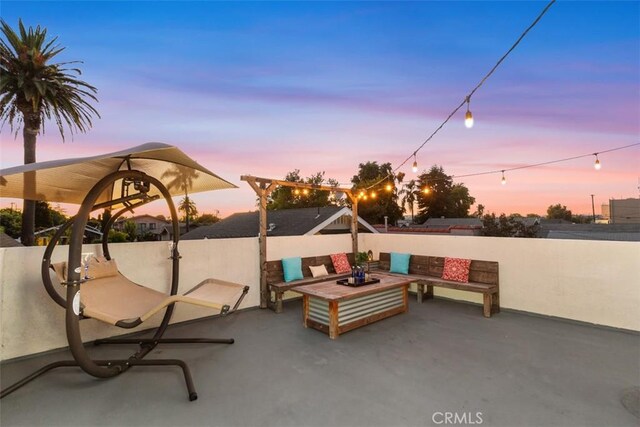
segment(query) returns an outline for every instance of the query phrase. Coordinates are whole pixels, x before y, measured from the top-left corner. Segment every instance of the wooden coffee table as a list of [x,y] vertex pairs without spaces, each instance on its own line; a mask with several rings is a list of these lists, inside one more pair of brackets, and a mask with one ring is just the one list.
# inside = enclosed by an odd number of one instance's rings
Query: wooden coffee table
[[373,273],[372,277],[380,279],[379,283],[355,287],[339,285],[333,280],[297,287],[295,291],[303,294],[303,314],[304,326],[317,329],[328,334],[331,339],[336,339],[340,334],[388,317],[408,311],[408,287],[412,280],[408,278]]

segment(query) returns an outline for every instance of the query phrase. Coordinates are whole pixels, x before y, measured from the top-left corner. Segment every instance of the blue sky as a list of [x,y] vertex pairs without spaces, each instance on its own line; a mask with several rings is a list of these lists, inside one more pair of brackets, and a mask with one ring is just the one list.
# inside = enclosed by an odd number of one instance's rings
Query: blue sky
[[[2,2],[2,18],[15,27],[19,17],[28,25],[41,24],[67,48],[60,60],[82,59],[83,78],[98,87],[100,118],[91,131],[63,144],[51,124],[38,143],[38,160],[89,155],[156,141],[174,144],[209,168],[239,185],[240,189],[193,196],[201,212],[219,209],[223,214],[254,209],[255,196],[239,176],[243,174],[280,178],[295,168],[304,176],[325,170],[326,176],[347,182],[362,162],[373,160],[398,165],[415,150],[489,70],[545,6],[546,2],[79,2]],[[640,7],[638,2],[586,2],[558,1],[471,100],[476,123],[472,130],[464,129],[462,111],[417,155],[421,169],[440,163],[448,174],[459,175],[513,167],[594,152],[638,142],[640,131]],[[604,168],[595,173],[591,158],[510,173],[507,186],[499,186],[499,175],[464,178],[471,194],[491,212],[544,213],[550,204],[563,203],[576,212],[590,213],[592,193],[598,205],[612,198],[637,197],[640,151],[637,147],[600,156]],[[2,129],[2,168],[22,162],[21,143]]]

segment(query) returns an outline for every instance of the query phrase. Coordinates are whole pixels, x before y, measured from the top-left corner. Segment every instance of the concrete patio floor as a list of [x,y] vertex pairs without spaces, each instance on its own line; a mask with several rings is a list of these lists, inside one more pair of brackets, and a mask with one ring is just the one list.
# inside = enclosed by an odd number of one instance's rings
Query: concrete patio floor
[[[16,426],[417,426],[444,425],[447,411],[468,425],[505,426],[639,426],[640,420],[627,411],[620,402],[623,392],[640,384],[640,335],[507,311],[486,320],[479,306],[439,299],[418,305],[412,296],[409,313],[390,318],[344,334],[334,341],[318,331],[302,328],[300,301],[287,302],[281,316],[267,310],[250,309],[227,318],[205,320],[171,327],[167,336],[226,336],[237,339],[234,345],[162,345],[150,357],[182,358],[190,365],[200,399],[189,403],[182,375],[177,368],[138,367],[110,380],[97,380],[75,368],[63,368],[51,372],[0,401],[0,423],[3,427]],[[4,387],[48,362],[69,357],[65,350],[1,365],[1,380]],[[128,356],[131,349],[106,345],[90,349],[97,357]]]

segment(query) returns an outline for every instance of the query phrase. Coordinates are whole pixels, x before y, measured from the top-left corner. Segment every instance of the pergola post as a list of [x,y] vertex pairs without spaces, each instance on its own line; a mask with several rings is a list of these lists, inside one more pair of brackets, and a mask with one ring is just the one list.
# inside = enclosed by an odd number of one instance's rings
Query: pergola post
[[349,193],[348,195],[352,202],[352,214],[351,229],[352,245],[352,249],[354,256],[357,260],[358,248],[358,198]]
[[267,197],[277,186],[273,183],[268,184],[265,182],[256,182],[255,178],[242,176],[241,179],[246,181],[253,189],[259,197],[259,253],[260,275],[260,308],[267,308],[270,297],[267,285],[267,201]]
[[279,186],[313,190],[343,192],[348,196],[352,203],[352,220],[351,224],[352,248],[355,257],[358,251],[358,198],[353,195],[351,189],[311,184],[299,183],[288,181],[256,177],[248,175],[242,175],[241,180],[247,182],[259,197],[259,235],[260,279],[260,308],[267,308],[270,297],[267,285],[267,197]]

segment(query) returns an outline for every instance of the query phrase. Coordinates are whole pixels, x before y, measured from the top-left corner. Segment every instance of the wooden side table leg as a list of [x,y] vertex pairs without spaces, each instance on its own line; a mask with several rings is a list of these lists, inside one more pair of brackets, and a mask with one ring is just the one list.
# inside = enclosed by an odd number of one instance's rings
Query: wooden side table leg
[[338,323],[338,301],[329,301],[329,335],[330,339],[335,339],[339,336]]
[[303,297],[303,324],[306,329],[308,326],[307,322],[309,317],[309,296],[305,295]]
[[403,297],[403,305],[404,309],[403,312],[407,312],[408,310],[408,292],[409,284],[406,285],[402,287]]

